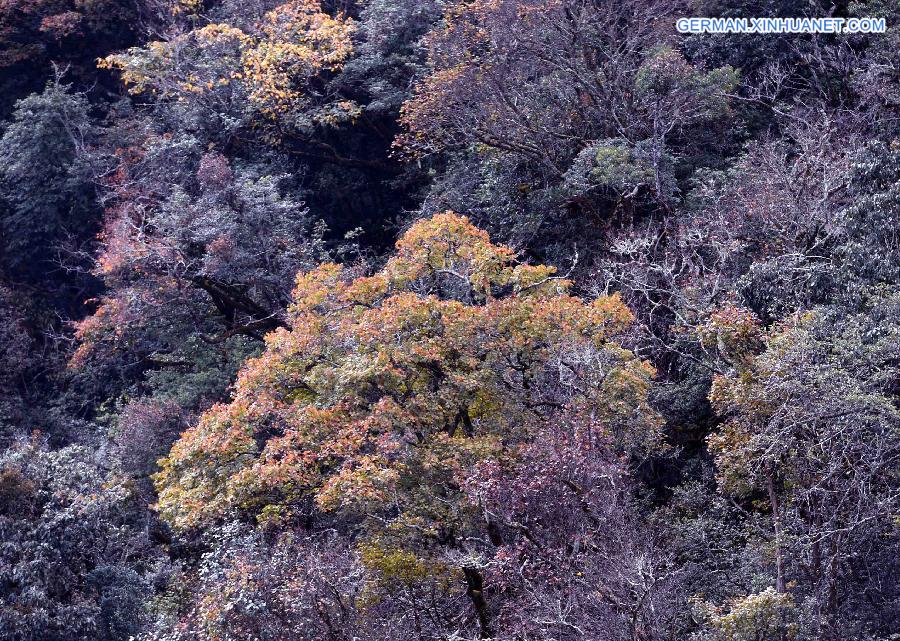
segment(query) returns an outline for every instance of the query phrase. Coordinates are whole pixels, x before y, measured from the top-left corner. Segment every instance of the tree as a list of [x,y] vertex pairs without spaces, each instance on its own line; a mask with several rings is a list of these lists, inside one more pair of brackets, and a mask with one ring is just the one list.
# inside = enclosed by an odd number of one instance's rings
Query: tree
[[17,296],[8,288],[0,287],[0,370],[0,388],[4,397],[0,405],[0,447],[5,448],[12,444],[28,414],[27,391],[27,382],[30,378],[35,364],[35,359],[32,352],[34,341],[27,331],[25,315]]
[[[456,214],[445,213],[413,225],[398,242],[396,255],[375,275],[352,279],[348,271],[330,262],[298,276],[288,329],[278,329],[267,337],[267,352],[249,362],[239,377],[231,403],[213,407],[174,446],[157,477],[159,512],[179,529],[210,525],[227,517],[253,516],[271,528],[328,514],[360,521],[369,538],[370,562],[391,577],[405,565],[417,567],[412,576],[441,582],[449,564],[439,550],[465,550],[472,535],[486,526],[465,499],[460,486],[478,463],[512,464],[520,447],[539,435],[540,425],[563,412],[585,412],[618,452],[638,456],[656,446],[658,423],[645,401],[652,369],[611,339],[627,326],[632,316],[616,297],[602,297],[587,303],[566,293],[570,284],[549,267],[517,264],[512,250],[491,243],[487,235]],[[464,566],[463,577],[483,634],[489,635],[478,567]]]
[[[285,324],[284,309],[290,300],[290,288],[284,285],[298,270],[309,266],[325,252],[321,244],[322,228],[314,227],[303,204],[282,195],[282,185],[289,182],[290,176],[258,175],[256,166],[235,174],[227,160],[217,153],[203,154],[196,139],[187,137],[151,139],[146,148],[125,153],[110,185],[109,209],[96,270],[110,289],[99,299],[97,310],[77,325],[79,346],[72,358],[72,365],[82,368],[92,363],[99,368],[132,368],[131,377],[149,367],[197,360],[205,342],[207,351],[222,343],[246,356],[237,338],[261,339],[263,332]],[[185,350],[194,352],[195,357],[186,356]]]
[[88,86],[99,79],[95,65],[98,57],[132,43],[147,21],[156,21],[149,16],[154,0],[138,0],[124,3],[113,0],[11,0],[0,5],[0,84],[3,96],[0,100],[0,114],[6,119],[16,101],[33,92],[39,92],[44,84],[53,77],[57,65],[68,70],[70,79],[79,86]]
[[120,70],[132,93],[149,93],[164,99],[187,99],[199,94],[210,107],[224,109],[251,119],[255,114],[290,127],[309,128],[317,120],[339,118],[339,112],[355,113],[355,107],[349,102],[328,104],[316,96],[324,87],[317,76],[339,70],[352,51],[353,22],[339,13],[334,17],[324,13],[318,0],[292,0],[266,12],[248,33],[235,26],[212,23],[176,36],[170,40],[153,42],[145,47],[135,47],[124,53],[111,55],[101,61],[101,67]]
[[0,456],[0,585],[4,594],[0,610],[0,627],[3,638],[18,641],[73,641],[86,638],[110,641],[127,639],[137,631],[142,621],[141,605],[151,590],[150,581],[159,561],[147,538],[145,517],[125,477],[101,468],[88,448],[75,446],[49,452],[37,435],[30,441],[20,441]]
[[175,641],[256,638],[262,639],[295,638],[335,641],[351,638],[370,638],[391,628],[390,621],[365,620],[367,576],[347,541],[326,533],[313,537],[298,537],[288,533],[269,543],[263,534],[244,525],[230,524],[212,531],[205,537],[210,550],[200,559],[200,571],[195,574],[181,573],[171,584],[170,592],[157,602],[154,621],[140,638],[144,641]]
[[686,340],[714,309],[737,297],[767,323],[803,308],[827,302],[837,288],[833,254],[845,233],[842,210],[849,202],[847,190],[858,142],[843,135],[834,123],[826,119],[815,126],[788,126],[793,143],[778,140],[751,143],[727,172],[698,171],[685,208],[675,219],[662,219],[657,222],[637,222],[616,232],[599,264],[597,278],[603,286],[619,290],[646,330],[646,339],[657,346],[659,356],[670,362],[680,351],[694,358],[709,360]]
[[633,498],[634,482],[601,426],[584,417],[571,417],[546,424],[519,454],[513,466],[501,466],[491,460],[479,465],[464,486],[471,504],[477,505],[491,525],[490,538],[496,547],[480,557],[488,597],[494,604],[490,611],[498,638],[608,639],[612,640],[665,639],[677,624],[683,587],[683,569],[676,564],[670,545],[660,537],[661,531],[643,518]]
[[[582,641],[899,641],[897,559],[900,293],[899,3],[882,0],[476,0],[5,0],[0,3],[0,497],[0,641],[115,639],[142,641]],[[886,18],[887,33],[679,34],[675,19],[688,16]]]
[[354,48],[354,55],[345,62],[343,71],[334,81],[341,86],[362,86],[368,95],[364,108],[367,118],[384,117],[393,130],[402,104],[409,98],[414,78],[424,72],[424,53],[420,44],[421,39],[442,16],[437,0],[370,0],[361,7],[357,23],[358,42]]
[[429,450],[441,451],[460,465],[503,450],[503,438],[527,435],[527,425],[567,405],[587,406],[632,449],[653,432],[653,420],[638,413],[651,369],[608,339],[630,322],[630,312],[614,297],[585,303],[565,293],[568,283],[543,266],[514,265],[512,250],[493,244],[465,219],[448,212],[413,226],[397,244],[397,254],[377,275],[349,281],[344,269],[329,263],[297,278],[289,329],[278,330],[267,338],[267,353],[243,370],[232,403],[215,407],[175,446],[159,477],[160,511],[180,527],[195,525],[244,508],[267,517],[293,513],[311,493],[322,509],[379,510],[396,501],[406,476],[425,465]]
[[9,270],[34,278],[56,267],[54,258],[59,245],[69,234],[82,241],[96,225],[98,213],[94,198],[91,169],[87,161],[86,146],[92,143],[93,127],[88,116],[89,105],[85,97],[56,82],[51,82],[42,94],[34,94],[17,103],[13,121],[0,138],[0,195],[3,199],[2,231],[3,239],[3,260]]
[[[567,230],[590,229],[592,236],[601,238],[604,225],[635,214],[635,203],[641,215],[670,205],[677,190],[673,146],[688,157],[709,132],[701,127],[730,115],[728,94],[737,86],[737,73],[729,67],[707,70],[691,64],[668,42],[669,34],[661,27],[675,7],[655,2],[455,2],[448,7],[443,22],[431,30],[424,40],[429,52],[427,72],[418,80],[414,94],[403,106],[400,120],[406,130],[395,141],[400,151],[441,165],[435,156],[458,158],[448,172],[451,178],[465,172],[468,179],[459,184],[436,184],[432,197],[438,205],[483,209],[485,220],[518,237],[536,233],[522,222],[523,213],[536,219],[537,228],[552,219],[568,226]],[[598,159],[598,173],[635,174],[629,167],[631,158],[641,158],[653,176],[612,190],[590,188],[591,160]],[[706,141],[706,151],[722,146],[723,139]],[[607,165],[621,157],[624,168]],[[540,234],[554,236],[554,226]],[[612,146],[617,153],[603,153]]]
[[459,638],[600,638],[622,640],[665,638],[677,615],[681,596],[680,573],[631,500],[631,482],[603,426],[583,417],[546,424],[512,461],[485,460],[468,469],[460,482],[466,505],[485,525],[480,543],[474,532],[438,559],[397,546],[397,533],[359,540],[338,528],[319,531],[289,528],[275,536],[235,522],[208,530],[205,537],[211,549],[202,559],[199,573],[182,575],[157,605],[161,613],[148,638],[157,640],[212,639],[231,636],[284,637],[408,641],[445,638],[455,632]]
[[[326,254],[322,239],[324,228],[311,222],[307,208],[291,196],[292,176],[264,174],[268,167],[244,166],[234,170],[228,160],[216,153],[203,153],[196,138],[165,138],[150,140],[144,149],[121,150],[120,164],[108,183],[107,213],[94,274],[102,278],[107,290],[95,300],[93,312],[75,324],[76,349],[69,355],[69,374],[86,413],[121,411],[120,417],[109,416],[128,471],[145,482],[184,425],[215,402],[221,400],[246,358],[259,354],[265,332],[286,324],[292,276]],[[154,498],[148,484],[148,503]]]
[[842,283],[849,292],[858,292],[864,300],[869,289],[896,284],[900,279],[900,244],[897,239],[900,216],[900,141],[895,140],[887,144],[877,141],[871,143],[854,157],[850,169],[850,179],[848,187],[848,205],[841,213],[842,226],[845,230],[835,254],[842,267]]
[[[735,311],[714,315],[705,329],[707,340],[715,340],[731,367],[731,374],[715,378],[710,400],[726,420],[719,431],[709,437],[709,447],[715,458],[722,492],[757,503],[769,516],[772,576],[777,594],[792,593],[809,618],[806,623],[819,638],[845,638],[866,622],[890,628],[889,601],[893,596],[877,589],[880,573],[891,569],[858,564],[859,555],[888,559],[895,554],[895,525],[889,515],[897,510],[896,460],[900,453],[900,415],[896,403],[897,369],[898,295],[889,289],[858,314],[839,307],[799,313],[764,334],[751,315]],[[856,600],[865,591],[865,603]],[[860,617],[860,609],[873,610]]]

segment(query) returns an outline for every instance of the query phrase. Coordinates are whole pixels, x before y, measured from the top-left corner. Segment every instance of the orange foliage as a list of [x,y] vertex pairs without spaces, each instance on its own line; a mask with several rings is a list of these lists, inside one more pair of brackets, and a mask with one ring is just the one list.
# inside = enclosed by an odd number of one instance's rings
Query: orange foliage
[[588,410],[624,448],[654,443],[658,424],[645,402],[652,368],[612,341],[633,318],[616,295],[587,302],[568,294],[569,282],[555,277],[553,267],[518,264],[512,249],[495,244],[465,218],[449,212],[414,225],[398,242],[396,254],[378,274],[353,280],[341,266],[328,263],[298,277],[291,314],[291,330],[277,330],[268,336],[266,353],[248,363],[240,375],[232,402],[214,407],[176,443],[157,477],[160,513],[178,527],[197,526],[234,513],[252,513],[264,520],[286,518],[311,498],[321,510],[339,510],[365,514],[399,514],[395,521],[429,529],[439,522],[460,517],[452,508],[461,477],[479,461],[512,457],[538,426],[560,411]]

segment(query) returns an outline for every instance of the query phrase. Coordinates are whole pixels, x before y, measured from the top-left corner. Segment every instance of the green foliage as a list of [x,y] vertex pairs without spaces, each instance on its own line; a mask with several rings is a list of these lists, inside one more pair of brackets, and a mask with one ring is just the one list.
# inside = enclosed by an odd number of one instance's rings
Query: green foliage
[[5,638],[40,641],[73,641],[86,638],[125,641],[140,628],[142,617],[142,604],[150,591],[149,581],[158,559],[147,547],[145,518],[126,477],[104,470],[89,449],[74,446],[50,452],[36,440],[17,444],[0,456],[0,578],[5,593],[0,610],[0,628]]
[[315,0],[290,0],[268,11],[247,32],[229,24],[211,23],[164,41],[151,42],[148,46],[131,48],[125,53],[108,56],[100,61],[100,67],[119,70],[131,93],[152,95],[163,100],[189,101],[198,96],[204,106],[231,111],[246,118],[257,116],[287,124],[292,120],[310,125],[358,116],[358,108],[348,101],[323,105],[318,99],[315,80],[318,75],[338,71],[352,51],[351,35],[355,25],[341,14],[333,17],[322,11],[320,3]]
[[[739,75],[732,67],[724,67],[703,73],[692,67],[680,52],[670,47],[662,47],[647,58],[637,71],[634,81],[636,97],[648,104],[656,104],[671,110],[684,110],[681,118],[706,119],[725,116],[729,104],[727,94],[735,90],[739,82]],[[673,113],[668,116],[673,118],[679,114]]]
[[21,307],[21,300],[10,290],[0,287],[0,388],[2,395],[0,402],[0,449],[9,446],[21,428],[22,423],[28,415],[26,398],[28,393],[22,389],[21,382],[27,380],[36,364],[34,354],[34,341],[27,331],[25,315]]
[[0,139],[0,193],[5,208],[0,219],[3,233],[4,263],[18,273],[33,274],[51,269],[56,244],[70,234],[81,238],[94,219],[94,208],[91,169],[85,160],[84,151],[92,136],[92,126],[88,117],[89,106],[86,98],[57,83],[50,83],[42,94],[34,94],[18,102],[11,122]]
[[[588,196],[592,190],[606,190],[620,197],[635,197],[642,188],[652,187],[654,180],[653,159],[647,142],[639,143],[633,147],[624,139],[609,139],[587,146],[579,153],[566,173],[566,188],[573,196],[580,197]],[[672,195],[674,188],[672,177],[667,176],[667,195]]]
[[779,594],[772,588],[768,588],[762,592],[750,595],[732,602],[726,611],[713,609],[707,613],[708,623],[713,631],[713,638],[723,641],[781,641],[795,638],[797,633],[797,623],[790,623],[795,607],[792,599],[789,595]]
[[297,278],[289,329],[269,334],[265,355],[248,363],[238,381],[233,402],[212,408],[174,447],[157,478],[160,512],[177,527],[189,528],[250,511],[266,521],[284,521],[313,497],[321,510],[376,516],[400,530],[413,522],[428,532],[465,527],[463,514],[431,496],[458,496],[459,475],[480,461],[513,457],[518,442],[527,441],[533,428],[562,410],[592,412],[621,450],[639,455],[656,447],[656,423],[645,399],[653,369],[611,339],[629,323],[630,314],[615,296],[584,302],[567,294],[568,282],[553,276],[554,268],[516,264],[511,249],[495,245],[466,219],[449,212],[414,225],[397,243],[397,254],[374,276],[349,280],[339,266],[327,263]]
[[[890,1],[640,0],[10,0],[0,4],[0,106],[6,116],[0,142],[0,448],[0,554],[0,639],[187,641],[460,641],[478,639],[580,641],[887,641],[898,627],[898,414],[900,136],[900,8]],[[678,35],[672,23],[680,16],[885,16],[886,34]]]
[[852,285],[865,287],[866,283],[878,285],[900,283],[900,247],[896,241],[900,228],[900,140],[886,144],[877,141],[860,153],[851,166],[852,178],[849,189],[851,204],[843,213],[846,230],[844,242],[837,252],[847,276],[852,274],[857,282]]
[[[873,300],[863,312],[855,314],[841,308],[819,309],[794,316],[771,330],[760,353],[737,360],[732,375],[715,378],[710,399],[726,420],[720,430],[709,437],[709,447],[716,460],[718,481],[724,493],[739,497],[764,496],[771,523],[773,563],[780,593],[790,581],[807,580],[809,606],[822,614],[816,625],[827,629],[838,624],[839,618],[852,616],[852,595],[837,600],[840,581],[851,572],[849,561],[838,550],[870,545],[888,555],[895,547],[896,524],[888,516],[897,509],[895,460],[900,450],[900,417],[894,393],[899,375],[895,353],[900,340],[900,298],[894,289]],[[755,343],[757,333],[738,330],[731,337],[750,336]]]

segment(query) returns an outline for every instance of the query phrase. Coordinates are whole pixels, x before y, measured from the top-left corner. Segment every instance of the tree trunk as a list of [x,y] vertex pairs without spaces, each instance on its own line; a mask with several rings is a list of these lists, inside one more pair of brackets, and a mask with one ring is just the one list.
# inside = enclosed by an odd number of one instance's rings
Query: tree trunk
[[473,567],[465,567],[463,569],[467,587],[467,593],[475,609],[479,624],[480,631],[479,638],[484,639],[490,639],[492,635],[487,605],[483,595],[483,578],[479,571]]
[[784,565],[782,546],[782,530],[778,502],[774,486],[774,480],[772,474],[769,474],[767,478],[767,485],[769,498],[773,515],[773,522],[775,537],[776,582],[776,591],[783,594],[786,590],[785,588]]

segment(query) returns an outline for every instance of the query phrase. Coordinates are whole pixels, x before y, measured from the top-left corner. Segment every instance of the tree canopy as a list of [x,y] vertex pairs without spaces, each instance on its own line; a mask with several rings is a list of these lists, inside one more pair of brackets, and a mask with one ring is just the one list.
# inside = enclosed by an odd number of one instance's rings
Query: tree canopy
[[[898,305],[900,298],[900,5],[886,0],[189,0],[4,0],[0,16],[0,641],[584,641],[895,641],[900,626]],[[678,19],[809,18],[808,33],[683,33]]]

